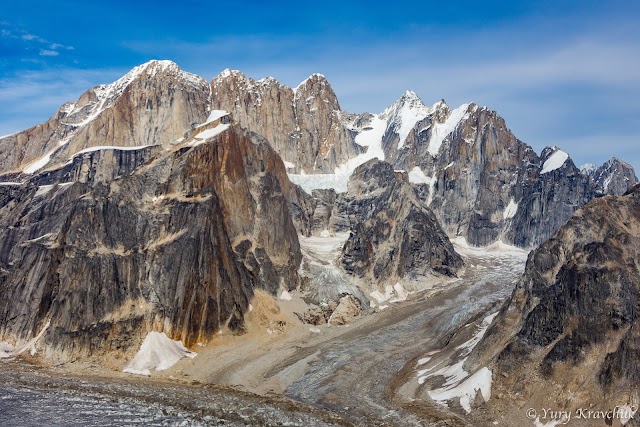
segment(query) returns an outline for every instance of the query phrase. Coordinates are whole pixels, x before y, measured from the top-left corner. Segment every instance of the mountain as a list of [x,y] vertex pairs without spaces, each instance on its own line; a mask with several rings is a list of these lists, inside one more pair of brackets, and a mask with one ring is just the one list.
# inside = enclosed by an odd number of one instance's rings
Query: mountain
[[363,149],[355,144],[349,130],[342,125],[342,113],[336,95],[324,76],[317,74],[311,76],[294,89],[284,86],[271,77],[256,81],[247,77],[238,71],[226,70],[211,81],[213,108],[229,111],[240,125],[265,137],[282,157],[288,169],[293,172],[308,171],[329,172],[339,164],[360,153]]
[[342,250],[340,261],[347,272],[375,283],[388,283],[392,285],[401,279],[415,279],[437,273],[453,277],[462,266],[463,262],[437,221],[434,214],[418,196],[417,192],[409,183],[406,174],[397,174],[389,163],[376,160],[371,160],[356,169],[349,183],[349,191],[345,194],[344,207],[351,225],[349,237]]
[[[99,145],[130,147],[168,144],[184,136],[185,132],[205,121],[212,110],[228,111],[240,126],[265,138],[282,158],[292,181],[311,194],[314,189],[333,189],[338,193],[346,191],[349,178],[356,167],[374,158],[387,161],[396,169],[409,172],[412,183],[426,187],[421,192],[449,237],[463,236],[472,245],[487,245],[497,240],[523,247],[533,247],[545,240],[587,201],[605,194],[621,194],[638,181],[631,166],[617,159],[612,159],[596,170],[579,171],[565,152],[555,147],[548,147],[539,155],[516,138],[496,112],[472,103],[452,109],[442,100],[427,108],[415,93],[408,91],[380,114],[350,114],[342,111],[336,95],[325,77],[316,73],[292,89],[270,78],[255,81],[238,71],[226,70],[207,84],[205,80],[183,71],[171,61],[152,61],[134,69],[116,82],[89,90],[74,103],[65,104],[48,122],[0,140],[0,181],[24,181],[19,177],[65,164],[75,153]],[[312,201],[301,202],[302,194],[292,198],[306,206],[292,206],[298,230],[310,233],[309,224],[303,225],[303,212]]]
[[[370,193],[339,195],[329,190],[308,194],[288,180],[287,169],[301,171],[311,163],[322,169],[365,152],[344,124],[344,116],[326,79],[314,74],[293,91],[270,79],[255,82],[229,70],[210,83],[184,71],[171,61],[152,61],[137,67],[115,82],[86,91],[75,103],[67,103],[45,123],[0,140],[0,341],[41,350],[49,360],[65,361],[112,352],[130,354],[152,332],[161,332],[189,347],[207,341],[223,329],[238,334],[246,332],[245,317],[255,292],[262,289],[272,296],[301,287],[302,257],[298,235],[330,230],[351,231],[353,236],[343,253],[343,259],[359,257],[354,239],[374,245],[378,253],[361,268],[346,268],[336,274],[341,280],[332,288],[324,282],[314,301],[320,305],[328,294],[333,309],[326,313],[337,324],[360,314],[360,305],[370,301],[355,284],[360,276],[380,277],[375,270],[384,269],[384,281],[438,274],[455,275],[462,263],[428,207],[405,177],[398,176],[387,162],[371,162],[372,172],[362,167],[358,178],[370,188]],[[383,252],[377,242],[386,238],[403,249],[398,252]],[[375,218],[365,215],[365,204],[376,205]],[[280,156],[294,157],[299,166],[292,167]],[[237,99],[230,112],[218,108]],[[362,215],[350,218],[351,210],[362,210]],[[331,268],[333,260],[321,260]],[[405,225],[390,220],[397,216]]]
[[[85,148],[84,136],[104,122],[122,127],[109,135],[98,132],[91,142],[97,146],[80,150],[66,163],[58,166],[67,156],[56,151],[42,172],[20,174],[24,182],[0,184],[0,340],[20,344],[39,337],[38,346],[50,360],[66,361],[108,352],[130,352],[139,346],[148,331],[159,331],[190,346],[210,339],[221,329],[244,333],[244,317],[256,288],[274,294],[280,289],[293,289],[299,285],[298,269],[301,257],[297,234],[290,215],[287,195],[292,191],[282,161],[267,142],[232,123],[228,115],[214,111],[209,113],[204,102],[201,111],[177,116],[178,122],[163,116],[165,109],[180,109],[177,99],[186,99],[190,93],[177,94],[175,83],[164,84],[176,77],[173,66],[158,69],[155,75],[149,72],[154,62],[127,74],[136,76],[120,94],[108,100],[110,107],[91,113],[95,117],[80,128],[61,150]],[[138,110],[124,114],[118,109],[133,99],[156,99],[151,114],[146,103],[138,104]],[[126,139],[132,135],[147,135],[148,140]],[[42,133],[27,145],[43,143]],[[122,140],[109,139],[123,132],[128,136]],[[139,146],[104,146],[114,142]],[[184,87],[193,79],[182,76]],[[205,121],[193,127],[192,119]],[[185,136],[171,142],[177,134]]]
[[194,125],[205,121],[210,100],[210,89],[205,79],[183,71],[172,61],[151,61],[135,68],[114,83],[97,86],[81,95],[77,102],[64,104],[47,122],[7,137],[0,139],[0,170],[4,175],[21,172],[29,175],[41,170],[62,165],[68,161],[73,154],[100,144],[121,147],[135,147],[168,143],[176,140]]
[[538,156],[530,146],[517,139],[496,112],[472,103],[452,109],[442,100],[430,107],[426,106],[415,93],[408,91],[380,114],[349,114],[342,111],[334,92],[323,76],[314,75],[293,90],[269,78],[255,82],[238,72],[225,71],[212,81],[215,108],[232,111],[240,124],[266,137],[285,160],[291,180],[310,194],[316,189],[333,189],[339,193],[347,191],[347,184],[356,167],[374,158],[389,162],[394,169],[408,172],[414,184],[425,186],[425,199],[450,237],[463,236],[471,245],[482,246],[500,240],[521,247],[534,247],[545,240],[589,200],[607,194],[622,194],[638,181],[632,167],[616,159],[598,168],[598,173],[581,172],[566,153],[556,147],[548,147]]
[[572,412],[578,408],[595,408],[614,411],[616,405],[637,410],[640,373],[637,364],[640,340],[638,308],[640,301],[639,257],[640,253],[640,186],[636,185],[626,195],[604,197],[593,200],[580,210],[547,241],[529,255],[524,274],[470,359],[469,365],[492,367],[495,381],[493,394],[511,395],[521,407],[550,408]]

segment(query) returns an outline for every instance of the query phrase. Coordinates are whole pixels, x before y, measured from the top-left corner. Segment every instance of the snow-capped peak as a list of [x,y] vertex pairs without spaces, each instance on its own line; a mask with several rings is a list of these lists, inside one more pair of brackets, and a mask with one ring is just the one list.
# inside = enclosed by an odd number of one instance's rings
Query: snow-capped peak
[[319,82],[323,85],[328,84],[328,82],[326,78],[323,74],[317,73],[313,73],[315,74],[312,74],[304,80],[297,86],[293,89],[294,93],[296,93],[301,87],[306,86],[309,82],[314,81],[314,80]]
[[444,99],[441,99],[441,100],[432,105],[432,110],[436,111],[439,110],[446,108],[448,109],[449,108],[447,104]]
[[401,97],[384,111],[381,116],[388,118],[388,126],[396,131],[399,136],[398,150],[402,148],[406,139],[416,123],[425,118],[429,114],[430,110],[413,91],[407,90]]
[[590,163],[585,163],[579,168],[582,174],[589,175],[589,176],[594,174],[598,168],[599,167],[594,164]]
[[225,68],[219,75],[214,78],[214,81],[219,82],[220,82],[230,77],[235,77],[241,80],[247,80],[247,78],[240,70]]

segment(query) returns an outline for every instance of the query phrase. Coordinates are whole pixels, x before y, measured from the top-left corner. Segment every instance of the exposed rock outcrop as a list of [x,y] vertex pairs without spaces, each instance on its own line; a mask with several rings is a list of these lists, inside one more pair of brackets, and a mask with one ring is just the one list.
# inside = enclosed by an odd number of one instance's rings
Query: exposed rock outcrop
[[617,158],[613,157],[602,165],[602,166],[595,170],[592,176],[598,187],[604,193],[610,195],[623,195],[634,185],[638,183],[638,179],[632,166]]
[[0,174],[14,174],[23,171],[29,174],[44,169],[57,167],[65,163],[75,154],[90,147],[101,146],[135,147],[173,142],[194,126],[205,121],[210,101],[210,89],[205,79],[183,71],[172,61],[151,61],[135,68],[114,83],[98,86],[85,92],[76,102],[63,105],[55,115],[46,122],[0,140]]
[[213,107],[230,112],[240,125],[266,138],[283,159],[290,172],[332,172],[336,166],[361,152],[362,148],[354,143],[352,134],[342,125],[342,113],[336,95],[324,76],[317,74],[311,76],[294,89],[284,86],[271,77],[255,81],[236,71],[226,70],[211,81]]
[[[29,339],[49,325],[40,343],[49,357],[64,360],[112,350],[123,351],[136,346],[147,331],[158,330],[189,345],[210,339],[222,327],[241,333],[244,328],[243,316],[256,286],[273,293],[281,286],[290,289],[298,285],[297,269],[301,258],[296,232],[290,217],[285,193],[289,190],[283,163],[270,146],[234,125],[216,123],[218,136],[191,139],[168,149],[100,150],[82,154],[73,164],[35,177],[23,186],[0,186],[0,319],[0,340],[21,341]],[[111,169],[111,174],[96,173]]]
[[453,276],[463,263],[431,211],[418,196],[407,180],[406,174],[394,172],[393,167],[387,162],[372,160],[356,169],[349,184],[349,190],[345,196],[346,211],[351,223],[351,233],[344,247],[340,262],[346,271],[359,277],[366,278],[377,284],[397,280],[401,278],[414,279],[432,274],[433,272]]
[[[593,200],[580,210],[550,239],[530,254],[524,275],[470,359],[470,363],[486,366],[489,362],[500,375],[493,375],[500,380],[494,385],[499,391],[513,394],[523,402],[534,396],[541,406],[572,410],[582,405],[595,406],[599,409],[611,409],[615,406],[629,404],[637,394],[640,371],[638,365],[640,334],[640,319],[638,312],[640,291],[640,186],[635,186],[626,196],[611,196]],[[537,391],[549,390],[555,384],[560,384],[552,394]]]

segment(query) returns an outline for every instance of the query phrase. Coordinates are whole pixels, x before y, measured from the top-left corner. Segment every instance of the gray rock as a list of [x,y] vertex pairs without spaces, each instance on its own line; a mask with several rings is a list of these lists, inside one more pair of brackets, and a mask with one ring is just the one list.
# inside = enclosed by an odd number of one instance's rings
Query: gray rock
[[615,391],[616,399],[623,403],[626,394],[632,394],[640,378],[640,370],[636,362],[639,355],[640,330],[637,306],[640,301],[640,278],[636,261],[640,254],[640,186],[636,186],[624,196],[612,196],[595,199],[579,210],[548,240],[530,254],[524,275],[483,339],[475,350],[468,363],[485,364],[491,361],[495,370],[520,377],[506,384],[522,383],[528,386],[527,393],[534,393],[536,384],[531,382],[532,373],[539,373],[545,380],[561,375],[565,384],[593,384],[601,389],[586,389],[573,404],[578,405],[586,404],[606,393]]
[[[0,325],[0,339],[23,341],[33,337],[50,321],[49,327],[42,339],[42,345],[49,358],[63,361],[107,351],[125,351],[138,345],[148,330],[161,330],[189,346],[209,339],[223,327],[240,334],[244,331],[243,317],[256,286],[274,293],[281,286],[291,289],[299,285],[297,271],[301,258],[296,232],[289,215],[286,194],[290,189],[282,161],[266,142],[253,138],[237,127],[232,128],[196,147],[183,146],[166,151],[146,152],[151,157],[144,163],[130,151],[108,150],[84,155],[72,165],[36,177],[23,186],[0,186]],[[68,183],[38,186],[39,181],[50,182],[54,177],[76,179]],[[107,170],[116,163],[111,177],[93,172]]]
[[395,172],[390,164],[374,159],[357,168],[349,183],[349,190],[345,196],[349,218],[351,223],[351,233],[343,249],[340,261],[345,270],[349,273],[369,280],[375,283],[394,282],[398,279],[406,277],[412,279],[436,273],[454,276],[463,263],[431,211],[417,195],[404,174]]

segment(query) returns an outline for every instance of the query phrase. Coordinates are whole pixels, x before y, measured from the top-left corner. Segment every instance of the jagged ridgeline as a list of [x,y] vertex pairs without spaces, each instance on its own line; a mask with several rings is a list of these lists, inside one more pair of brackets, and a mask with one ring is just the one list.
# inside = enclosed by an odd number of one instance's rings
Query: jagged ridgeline
[[[474,369],[488,365],[494,372],[493,394],[513,396],[518,403],[533,402],[540,408],[552,407],[574,413],[579,408],[597,408],[614,411],[618,406],[632,415],[637,411],[640,398],[638,394],[640,342],[638,307],[640,299],[640,187],[636,185],[626,195],[605,197],[594,200],[581,209],[553,236],[529,255],[524,274],[485,336],[469,359],[468,367]],[[583,425],[604,425],[602,418],[590,424],[585,420]]]
[[350,114],[343,112],[331,87],[323,75],[313,75],[293,90],[271,78],[255,81],[236,71],[225,71],[211,81],[185,72],[171,61],[151,61],[134,69],[116,82],[87,90],[76,102],[64,104],[48,122],[0,139],[0,340],[23,342],[41,334],[40,344],[51,358],[68,359],[102,351],[135,349],[148,331],[162,331],[188,345],[206,341],[224,327],[239,334],[244,330],[244,316],[256,287],[274,293],[299,286],[300,251],[297,233],[308,235],[352,231],[338,262],[348,274],[376,282],[432,274],[455,275],[462,264],[448,237],[462,237],[475,246],[500,240],[526,248],[544,241],[580,207],[596,196],[624,193],[637,179],[631,167],[615,158],[599,168],[578,169],[566,153],[556,147],[545,149],[540,156],[514,136],[495,112],[470,103],[451,110],[442,100],[429,108],[411,91],[380,114]]

